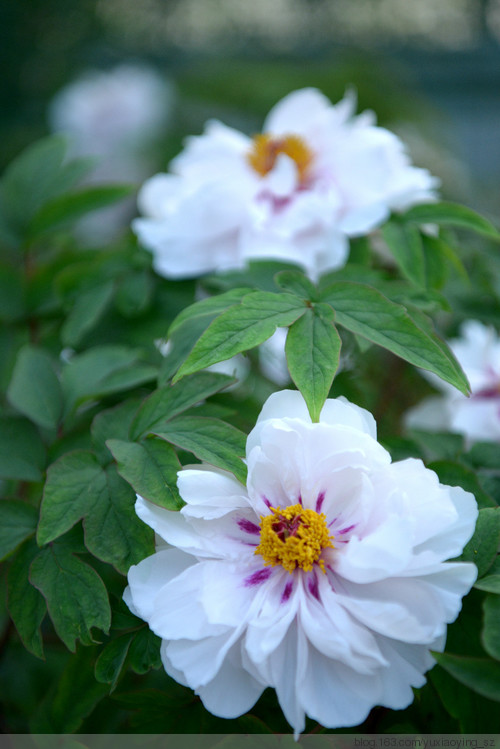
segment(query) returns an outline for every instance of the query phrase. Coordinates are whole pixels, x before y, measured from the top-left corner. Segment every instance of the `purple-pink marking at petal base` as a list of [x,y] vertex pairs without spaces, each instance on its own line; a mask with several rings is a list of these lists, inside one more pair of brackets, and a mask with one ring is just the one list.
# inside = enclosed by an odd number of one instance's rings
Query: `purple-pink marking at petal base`
[[260,534],[260,527],[251,521],[245,518],[241,518],[237,520],[238,526],[244,531],[248,533],[255,534]]
[[318,495],[316,502],[316,512],[320,514],[321,510],[325,497],[325,492],[320,492]]
[[263,494],[262,499],[269,509],[271,507],[271,503],[266,496],[265,497]]
[[308,578],[308,586],[309,590],[314,597],[318,600],[319,600],[319,596],[318,583],[317,578],[315,572],[313,572]]
[[248,577],[244,581],[246,587],[252,587],[260,584],[264,582],[269,578],[272,573],[272,568],[268,567],[259,570],[253,573]]
[[352,524],[352,525],[346,527],[342,529],[337,532],[339,534],[343,534],[347,533],[352,530],[356,527],[356,524]]
[[293,582],[289,580],[286,584],[281,597],[281,604],[286,603],[289,599],[291,595],[293,587]]

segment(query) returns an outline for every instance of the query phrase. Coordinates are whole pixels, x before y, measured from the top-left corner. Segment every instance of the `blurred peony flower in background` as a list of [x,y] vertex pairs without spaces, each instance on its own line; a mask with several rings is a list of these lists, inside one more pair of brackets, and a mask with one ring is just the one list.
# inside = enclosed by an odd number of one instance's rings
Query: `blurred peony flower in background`
[[[49,108],[48,117],[51,131],[68,135],[72,156],[96,156],[96,167],[89,180],[93,183],[109,183],[114,182],[141,183],[154,166],[149,152],[156,141],[161,138],[169,124],[175,97],[173,85],[153,69],[143,65],[124,64],[107,71],[89,71],[62,89],[54,98]],[[132,200],[112,207],[89,217],[80,226],[81,232],[87,240],[104,241],[129,222],[133,208]]]
[[424,673],[434,664],[429,650],[443,650],[447,624],[455,619],[477,574],[474,564],[445,561],[459,555],[473,532],[478,509],[473,496],[459,487],[443,486],[421,461],[410,459],[392,464],[388,452],[377,442],[375,422],[369,413],[342,398],[326,401],[319,423],[312,423],[300,393],[285,390],[269,397],[247,442],[248,479],[246,488],[227,473],[205,465],[181,470],[177,486],[186,504],[179,513],[168,511],[138,497],[136,512],[158,535],[157,553],[130,569],[125,599],[132,611],[147,621],[152,630],[162,638],[161,655],[167,673],[199,694],[206,708],[218,716],[232,718],[249,710],[267,686],[275,688],[283,712],[297,735],[304,727],[306,714],[330,728],[360,724],[375,704],[400,709],[413,702],[412,688],[425,684]]
[[243,267],[248,259],[271,258],[298,263],[312,278],[343,265],[348,255],[348,238],[367,233],[385,221],[391,211],[401,211],[416,203],[434,200],[438,181],[425,170],[412,166],[401,141],[391,132],[374,124],[374,117],[369,111],[354,117],[355,99],[350,94],[335,106],[316,89],[305,89],[289,94],[272,109],[264,124],[263,133],[251,138],[216,121],[208,122],[204,135],[188,138],[184,151],[172,161],[170,174],[157,174],[145,183],[139,195],[139,207],[144,217],[133,221],[133,227],[143,245],[153,251],[156,272],[167,277],[192,277],[214,270]]
[[500,441],[500,340],[493,328],[476,321],[467,321],[461,326],[459,338],[449,341],[449,345],[463,369],[471,384],[471,396],[467,397],[439,378],[429,373],[423,373],[445,395],[428,398],[407,413],[405,421],[407,427],[435,431],[451,431],[463,434],[470,442],[483,440],[490,441]]

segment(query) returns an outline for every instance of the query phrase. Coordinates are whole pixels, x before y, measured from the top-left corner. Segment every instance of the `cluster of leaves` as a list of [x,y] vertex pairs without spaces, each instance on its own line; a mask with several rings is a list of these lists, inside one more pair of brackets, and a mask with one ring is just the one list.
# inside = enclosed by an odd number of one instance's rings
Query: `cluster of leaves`
[[[0,315],[2,319],[0,385],[0,559],[6,560],[4,631],[0,667],[7,684],[20,661],[34,680],[41,674],[41,687],[14,703],[9,730],[49,732],[137,730],[164,732],[287,730],[271,693],[266,693],[251,716],[227,724],[207,715],[191,692],[171,682],[160,668],[159,641],[121,602],[127,569],[154,551],[154,535],[134,514],[136,492],[172,512],[183,505],[175,483],[180,465],[200,460],[228,471],[245,483],[245,438],[270,387],[255,366],[246,386],[227,393],[235,378],[205,369],[238,353],[251,352],[280,327],[288,328],[286,353],[290,375],[316,421],[332,388],[357,389],[357,402],[377,411],[370,366],[380,369],[395,363],[393,357],[431,371],[467,394],[468,382],[445,342],[435,332],[430,314],[449,308],[442,290],[451,276],[460,279],[466,272],[454,250],[450,227],[466,228],[497,240],[495,228],[472,211],[445,202],[417,207],[387,222],[380,232],[394,259],[391,267],[376,259],[371,243],[381,237],[353,241],[349,265],[313,284],[297,268],[266,262],[253,264],[244,272],[233,272],[202,279],[207,297],[194,303],[195,283],[158,279],[151,270],[150,258],[127,236],[111,247],[90,250],[75,246],[73,227],[80,217],[128,194],[127,187],[79,187],[89,163],[66,159],[64,141],[53,137],[34,145],[12,163],[0,184]],[[446,483],[460,485],[476,494],[481,510],[476,533],[462,555],[479,566],[477,587],[458,622],[450,628],[450,645],[414,705],[395,721],[419,730],[471,729],[474,719],[500,698],[500,568],[496,557],[500,535],[500,447],[478,444],[467,452],[457,435],[415,435],[387,442],[394,455],[420,455]],[[359,351],[355,376],[336,376],[342,347]],[[162,357],[153,341],[164,338],[169,325],[169,352]],[[440,226],[439,233],[430,235],[419,228],[428,222]],[[375,728],[386,729],[388,718],[382,714]],[[472,697],[476,708],[465,710],[462,704]],[[417,383],[412,366],[403,371]],[[36,659],[46,658],[42,671]]]

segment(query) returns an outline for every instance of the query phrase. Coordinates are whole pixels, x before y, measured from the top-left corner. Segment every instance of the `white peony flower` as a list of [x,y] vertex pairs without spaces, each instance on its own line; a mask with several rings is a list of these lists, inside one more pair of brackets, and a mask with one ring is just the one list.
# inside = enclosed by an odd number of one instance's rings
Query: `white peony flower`
[[[143,65],[120,65],[108,71],[89,71],[56,94],[49,108],[48,118],[51,130],[68,135],[72,156],[96,157],[96,166],[87,182],[94,183],[114,182],[141,183],[152,168],[147,152],[164,131],[171,116],[174,94],[172,85],[154,70]],[[77,233],[86,243],[95,244],[110,241],[119,231],[129,224],[134,208],[134,198],[86,216],[79,222]]]
[[460,554],[473,532],[478,510],[473,496],[460,488],[440,485],[436,475],[416,459],[392,463],[388,452],[377,442],[375,423],[370,413],[341,398],[325,402],[320,423],[311,423],[304,400],[298,392],[282,391],[269,397],[247,442],[248,482],[245,488],[229,474],[203,465],[179,471],[178,488],[186,504],[180,513],[170,512],[138,497],[136,513],[156,531],[159,542],[156,553],[130,569],[125,599],[132,611],[147,621],[152,630],[162,638],[161,654],[167,674],[194,689],[210,712],[229,719],[249,711],[267,685],[275,689],[285,716],[297,734],[303,730],[306,714],[328,727],[352,726],[361,723],[375,704],[400,709],[413,701],[412,687],[422,686],[433,661],[429,650],[443,650],[447,623],[454,621],[477,574],[474,564],[445,561]]
[[251,138],[216,121],[209,122],[203,135],[188,139],[185,150],[171,162],[171,174],[157,174],[145,183],[139,195],[139,207],[144,217],[133,221],[133,228],[143,245],[153,251],[156,272],[168,277],[191,277],[215,270],[243,267],[248,259],[271,258],[298,263],[314,278],[345,263],[348,253],[348,237],[365,234],[385,221],[391,210],[402,210],[415,203],[434,199],[438,181],[426,171],[412,166],[401,141],[392,133],[375,125],[371,112],[354,117],[354,98],[349,95],[335,106],[316,89],[305,89],[289,94],[273,108],[265,121],[262,134]]
[[53,131],[66,133],[70,136],[74,150],[80,155],[93,155],[108,158],[119,151],[123,154],[139,149],[161,135],[170,117],[173,100],[173,90],[171,84],[160,76],[156,71],[143,65],[124,64],[107,71],[99,70],[89,71],[65,87],[54,97],[49,109],[49,122]]
[[444,395],[428,398],[407,413],[406,423],[409,427],[442,431],[451,431],[461,433],[471,442],[480,440],[493,441],[500,441],[500,340],[493,328],[476,321],[467,321],[461,327],[459,338],[449,341],[449,345],[469,380],[471,388],[471,396],[467,397],[436,376],[426,373],[426,377],[439,389],[443,391]]

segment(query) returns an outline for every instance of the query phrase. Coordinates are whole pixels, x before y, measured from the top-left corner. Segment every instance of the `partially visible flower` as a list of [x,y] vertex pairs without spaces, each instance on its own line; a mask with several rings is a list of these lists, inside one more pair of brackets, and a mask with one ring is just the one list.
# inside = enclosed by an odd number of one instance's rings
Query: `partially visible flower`
[[478,510],[473,496],[460,487],[441,486],[436,475],[413,458],[392,464],[388,452],[377,442],[375,422],[369,413],[342,398],[326,401],[319,423],[311,423],[304,400],[298,392],[282,391],[269,397],[247,442],[248,479],[246,488],[224,471],[200,465],[178,473],[178,488],[186,504],[179,513],[170,512],[138,497],[136,513],[157,532],[157,552],[130,570],[125,599],[132,611],[147,621],[152,630],[162,638],[161,655],[167,674],[197,691],[207,709],[220,717],[233,718],[249,710],[267,686],[275,687],[281,707],[297,735],[303,730],[306,714],[330,728],[360,724],[375,704],[399,710],[413,701],[412,687],[422,686],[433,661],[429,650],[443,650],[447,623],[454,621],[477,574],[474,564],[446,561],[459,555],[473,532]]
[[450,385],[435,376],[425,375],[437,388],[443,391],[444,395],[428,398],[407,413],[406,423],[409,427],[442,431],[451,431],[461,433],[470,441],[500,441],[500,340],[493,328],[476,321],[467,321],[461,327],[459,338],[449,341],[449,345],[469,380],[471,388],[471,397],[466,397]]
[[82,155],[97,155],[109,158],[110,153],[135,151],[162,134],[170,118],[173,100],[173,90],[171,84],[160,76],[156,71],[143,65],[122,64],[108,71],[98,70],[89,71],[65,87],[54,97],[49,109],[49,121],[53,131],[67,133],[70,137],[75,151]]
[[437,180],[426,171],[412,166],[401,141],[388,130],[375,126],[373,114],[367,112],[354,117],[354,97],[348,96],[335,106],[316,89],[303,89],[288,95],[273,108],[265,121],[262,134],[251,138],[216,121],[209,122],[202,136],[189,138],[184,151],[172,161],[170,174],[158,174],[145,183],[139,196],[139,207],[145,218],[134,220],[133,227],[141,242],[153,252],[156,271],[168,277],[189,277],[220,269],[243,267],[248,259],[273,258],[298,263],[314,278],[345,263],[348,253],[348,238],[366,233],[383,223],[392,210],[400,211],[415,203],[434,199]]
[[[230,390],[238,388],[238,385],[248,377],[250,369],[250,365],[247,358],[243,354],[238,354],[225,361],[218,362],[206,368],[206,371],[210,371],[235,377],[239,381],[227,389]],[[172,342],[162,338],[154,340],[154,345],[161,355],[165,357],[169,354],[172,348]]]
[[290,384],[291,380],[287,364],[285,352],[285,344],[288,331],[287,328],[277,328],[274,334],[259,346],[259,363],[262,373],[271,381],[280,386]]
[[[148,153],[155,141],[163,134],[171,116],[174,94],[172,84],[160,76],[155,70],[143,65],[128,65],[122,64],[108,71],[90,71],[66,86],[55,96],[50,105],[48,114],[51,130],[68,135],[72,155],[96,157],[96,166],[89,181],[93,183],[112,182],[140,183],[153,167]],[[85,218],[79,225],[79,232],[86,241],[97,242],[110,239],[119,228],[128,225],[134,204],[132,200],[123,202]]]

